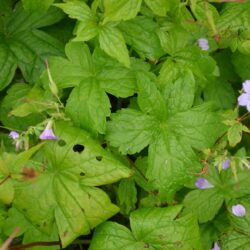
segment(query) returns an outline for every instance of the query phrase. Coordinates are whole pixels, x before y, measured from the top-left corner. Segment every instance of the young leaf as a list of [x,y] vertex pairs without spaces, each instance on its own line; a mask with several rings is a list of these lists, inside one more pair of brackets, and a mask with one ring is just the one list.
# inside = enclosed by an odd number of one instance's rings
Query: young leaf
[[76,37],[73,41],[87,41],[93,38],[98,34],[97,19],[94,13],[93,13],[89,7],[85,2],[77,0],[72,0],[74,1],[66,1],[66,3],[62,3],[56,4],[54,5],[62,9],[71,18],[77,19],[79,22],[76,26],[75,31]]
[[82,130],[71,127],[64,123],[57,123],[55,133],[60,139],[62,143],[56,141],[46,144],[42,153],[43,160],[47,161],[47,166],[40,173],[35,182],[21,182],[16,184],[17,191],[14,202],[16,208],[20,211],[27,217],[33,225],[37,225],[42,232],[48,233],[56,223],[63,247],[65,247],[80,235],[87,234],[98,224],[117,213],[119,209],[111,203],[107,195],[101,189],[94,187],[111,183],[130,176],[131,171],[114,158],[110,153],[106,151],[89,137],[91,136]]
[[112,21],[128,20],[134,18],[137,14],[140,9],[141,4],[142,0],[122,0],[118,1],[114,0],[104,0],[104,6],[105,10],[104,15],[104,23],[106,23]]
[[114,250],[119,248],[124,249],[198,249],[197,250],[201,249],[198,226],[194,217],[188,215],[178,219],[175,219],[181,208],[179,205],[175,207],[159,208],[146,208],[137,210],[131,213],[130,222],[132,233],[126,227],[113,222],[108,222],[104,223],[96,229],[90,246],[90,250],[95,250],[99,249],[108,250]]
[[105,24],[107,25],[102,26],[100,30],[99,39],[101,49],[103,49],[106,53],[112,57],[116,58],[116,59],[127,67],[131,66],[130,65],[130,61],[128,51],[122,34],[117,28],[112,25]]

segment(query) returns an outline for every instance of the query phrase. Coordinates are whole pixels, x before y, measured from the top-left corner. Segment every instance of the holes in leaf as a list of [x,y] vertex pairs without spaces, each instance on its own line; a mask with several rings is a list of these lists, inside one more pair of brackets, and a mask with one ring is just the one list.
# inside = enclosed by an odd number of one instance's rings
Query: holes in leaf
[[101,144],[102,148],[104,148],[104,149],[108,146],[106,145],[108,144],[105,143]]
[[80,172],[80,176],[85,176],[85,173],[84,172]]
[[149,244],[147,243],[145,243],[144,246],[145,250],[147,248],[149,248]]
[[58,145],[62,147],[66,145],[66,142],[63,140],[61,138],[58,142]]
[[80,153],[83,152],[85,147],[84,146],[84,145],[79,144],[75,144],[73,147],[73,151],[76,152]]
[[64,231],[62,236],[65,237],[68,235],[68,231],[66,231],[68,230]]
[[101,156],[96,156],[96,160],[99,161],[101,161],[103,157]]
[[27,209],[25,208],[22,209],[23,212],[27,212]]
[[43,227],[46,227],[47,226],[47,222],[45,222],[47,221],[43,222]]

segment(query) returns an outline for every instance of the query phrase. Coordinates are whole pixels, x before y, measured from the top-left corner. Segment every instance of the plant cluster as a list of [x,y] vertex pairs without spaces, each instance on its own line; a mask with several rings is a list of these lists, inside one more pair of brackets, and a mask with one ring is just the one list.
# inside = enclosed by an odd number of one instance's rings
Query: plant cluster
[[231,250],[250,249],[250,139],[250,0],[57,0],[0,0],[0,171],[0,240],[3,249],[16,249],[55,250],[60,247],[70,249],[111,250],[177,249],[190,250]]

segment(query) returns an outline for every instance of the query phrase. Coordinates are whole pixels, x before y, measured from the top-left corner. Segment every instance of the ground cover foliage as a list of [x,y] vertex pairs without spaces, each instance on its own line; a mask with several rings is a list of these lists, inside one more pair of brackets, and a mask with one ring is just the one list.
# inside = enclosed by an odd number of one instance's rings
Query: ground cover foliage
[[250,106],[250,0],[66,0],[62,1],[44,0],[0,0],[0,142],[0,241],[2,245],[11,234],[14,238],[9,249],[55,250],[60,248],[100,250],[189,249],[225,249],[229,250],[250,249],[250,162],[249,118]]

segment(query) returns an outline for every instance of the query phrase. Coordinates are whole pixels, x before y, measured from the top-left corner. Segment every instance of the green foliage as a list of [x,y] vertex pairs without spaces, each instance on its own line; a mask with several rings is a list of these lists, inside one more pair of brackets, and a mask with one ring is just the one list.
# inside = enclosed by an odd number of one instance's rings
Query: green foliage
[[194,217],[188,215],[181,218],[176,219],[177,214],[181,211],[181,206],[175,206],[177,207],[140,209],[131,213],[130,222],[132,233],[125,227],[119,224],[112,222],[108,222],[104,223],[96,229],[93,239],[90,246],[90,250],[101,249],[115,249],[119,248],[128,249],[142,249],[146,248],[151,249],[191,249],[189,248],[201,249],[199,241],[199,233],[196,221]]
[[215,249],[217,244],[221,250],[250,249],[250,190],[249,186],[250,152],[249,134],[250,130],[250,30],[250,0],[240,1],[208,0],[43,0],[0,0],[0,217],[0,244],[9,239],[15,238],[8,248],[19,249],[55,250],[61,247],[67,249],[114,250],[121,249],[132,250],[155,249],[206,250]]

